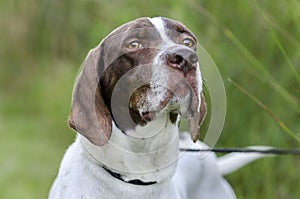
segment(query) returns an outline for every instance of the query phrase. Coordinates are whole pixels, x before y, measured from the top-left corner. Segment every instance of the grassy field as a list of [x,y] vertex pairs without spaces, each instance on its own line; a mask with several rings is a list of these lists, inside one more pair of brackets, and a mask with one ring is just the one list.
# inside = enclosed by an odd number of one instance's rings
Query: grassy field
[[[197,35],[199,42],[208,52],[218,66],[225,84],[227,99],[227,115],[223,132],[217,144],[218,147],[244,147],[252,145],[267,145],[285,148],[300,148],[299,138],[300,127],[300,4],[298,0],[276,1],[266,0],[260,1],[244,0],[220,1],[198,0],[177,1],[165,0],[146,1],[120,0],[107,1],[87,0],[76,0],[70,1],[50,0],[0,0],[0,125],[0,199],[35,199],[46,198],[48,190],[54,178],[64,151],[73,140],[75,135],[67,126],[73,83],[80,65],[89,50],[98,44],[102,38],[120,24],[141,16],[164,16],[182,21]],[[233,186],[238,197],[242,199],[295,199],[300,197],[300,184],[299,175],[300,157],[282,156],[260,160],[226,177]],[[291,131],[281,128],[271,115],[227,80],[232,79],[267,106],[283,123]]]

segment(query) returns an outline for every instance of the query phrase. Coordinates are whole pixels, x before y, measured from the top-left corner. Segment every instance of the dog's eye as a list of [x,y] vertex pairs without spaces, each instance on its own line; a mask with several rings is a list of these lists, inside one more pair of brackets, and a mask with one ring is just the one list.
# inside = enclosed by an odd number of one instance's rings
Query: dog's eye
[[193,40],[190,38],[185,38],[182,42],[182,44],[188,47],[193,47],[195,44],[194,40]]
[[133,41],[129,43],[127,47],[130,49],[137,49],[142,47],[141,43],[138,41]]

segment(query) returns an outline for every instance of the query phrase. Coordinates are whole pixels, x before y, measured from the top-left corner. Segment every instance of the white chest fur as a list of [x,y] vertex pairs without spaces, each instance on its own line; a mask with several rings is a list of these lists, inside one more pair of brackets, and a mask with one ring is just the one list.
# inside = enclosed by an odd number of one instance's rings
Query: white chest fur
[[[126,135],[119,130],[114,124],[113,128],[113,132],[109,142],[103,146],[97,146],[88,141],[86,138],[78,134],[76,141],[70,147],[67,151],[62,161],[58,176],[51,189],[49,198],[82,198],[93,198],[104,195],[106,199],[119,197],[131,199],[134,198],[178,198],[178,193],[173,191],[175,188],[172,179],[172,177],[176,171],[178,154],[178,132],[177,125],[171,123],[167,114],[163,114],[158,120],[151,122],[146,127],[139,127],[135,130],[130,132]],[[135,179],[139,179],[145,182],[158,182],[150,186],[138,186],[123,182],[111,176],[108,172],[103,169],[103,166],[122,175],[122,178],[127,181]]]
[[138,126],[135,130],[128,131],[126,135],[119,130],[114,124],[113,127],[113,132],[109,142],[105,145],[100,147],[92,144],[85,138],[79,135],[78,139],[80,140],[82,147],[97,164],[102,165],[109,169],[122,175],[124,180],[128,180],[139,179],[146,182],[153,181],[160,182],[170,178],[174,173],[176,169],[176,163],[178,155],[178,131],[177,124],[173,124],[171,123],[167,114],[163,114],[159,118],[143,127]]

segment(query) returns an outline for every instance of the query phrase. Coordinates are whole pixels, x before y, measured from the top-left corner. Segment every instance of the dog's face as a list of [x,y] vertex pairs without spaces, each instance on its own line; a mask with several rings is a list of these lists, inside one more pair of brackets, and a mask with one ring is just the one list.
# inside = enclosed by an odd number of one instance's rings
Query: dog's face
[[197,42],[194,34],[179,22],[164,18],[141,18],[120,26],[106,37],[95,49],[91,50],[83,64],[81,72],[74,87],[70,126],[86,137],[95,144],[100,145],[105,144],[110,136],[112,120],[120,130],[125,133],[139,126],[144,126],[157,119],[163,114],[167,114],[169,121],[175,125],[178,115],[189,118],[192,136],[196,139],[198,134],[198,126],[205,114],[205,105],[202,90],[202,81],[196,52]]

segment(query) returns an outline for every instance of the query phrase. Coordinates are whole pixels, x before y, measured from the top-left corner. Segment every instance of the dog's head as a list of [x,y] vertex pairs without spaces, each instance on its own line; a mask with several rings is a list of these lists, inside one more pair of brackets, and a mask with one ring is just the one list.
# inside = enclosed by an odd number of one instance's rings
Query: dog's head
[[111,33],[95,48],[90,51],[85,60],[74,87],[71,113],[69,121],[69,126],[83,135],[93,143],[97,145],[103,145],[109,140],[112,130],[112,121],[124,133],[139,126],[145,126],[150,122],[155,120],[163,114],[168,114],[168,120],[175,125],[178,115],[190,119],[190,132],[194,140],[198,140],[198,128],[206,112],[206,108],[202,91],[202,80],[196,52],[197,48],[197,42],[194,34],[190,31],[180,22],[165,18],[140,18],[119,27]]

